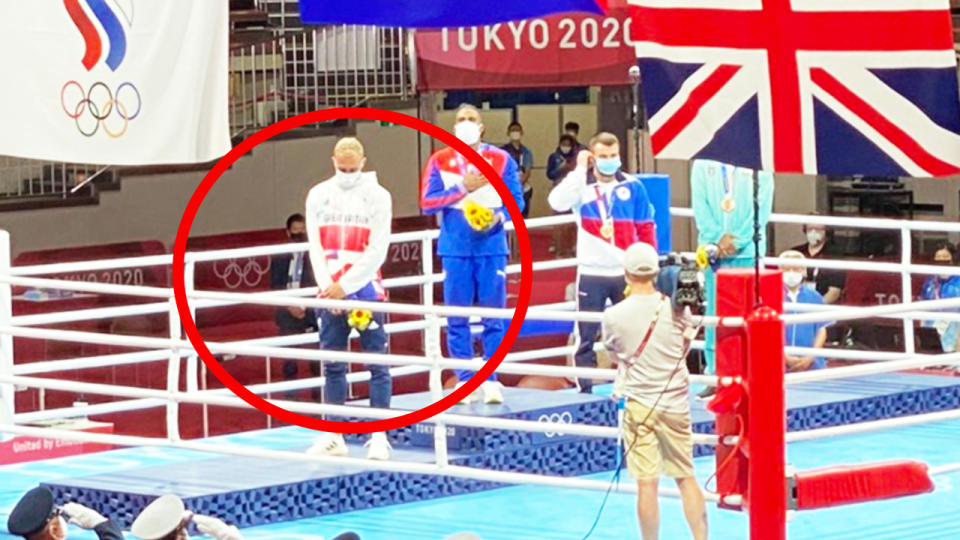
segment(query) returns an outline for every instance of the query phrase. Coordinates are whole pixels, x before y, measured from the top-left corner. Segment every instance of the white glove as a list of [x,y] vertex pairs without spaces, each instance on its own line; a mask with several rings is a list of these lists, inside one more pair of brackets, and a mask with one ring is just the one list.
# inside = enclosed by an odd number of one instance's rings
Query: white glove
[[218,540],[244,540],[239,531],[235,526],[230,526],[220,519],[211,516],[199,515],[193,515],[193,522],[197,527],[199,531]]
[[92,509],[71,501],[63,506],[63,510],[69,517],[70,522],[84,529],[90,530],[108,521],[104,516]]

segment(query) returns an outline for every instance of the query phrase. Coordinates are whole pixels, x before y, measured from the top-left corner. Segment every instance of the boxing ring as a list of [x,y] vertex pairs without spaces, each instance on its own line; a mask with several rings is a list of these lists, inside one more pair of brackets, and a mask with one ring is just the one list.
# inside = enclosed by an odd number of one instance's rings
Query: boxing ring
[[[608,472],[617,466],[619,455],[615,402],[602,396],[508,388],[504,408],[457,406],[422,423],[389,433],[396,452],[390,461],[373,461],[352,457],[309,456],[302,452],[316,432],[293,427],[189,441],[180,437],[179,406],[187,403],[209,407],[250,407],[227,389],[204,390],[199,382],[206,371],[182,333],[172,289],[46,279],[48,274],[173,264],[172,255],[10,267],[9,237],[0,231],[0,386],[0,433],[100,443],[133,448],[66,459],[75,463],[122,462],[85,475],[43,472],[44,463],[0,467],[0,479],[29,476],[115,517],[124,524],[161,489],[176,489],[170,478],[187,479],[215,461],[224,464],[219,474],[271,465],[277,478],[241,478],[207,483],[203,490],[182,481],[182,495],[254,533],[292,521],[335,519],[343,512],[405,512],[391,505],[468,494],[514,484],[488,497],[525,497],[516,491],[548,489],[561,498],[571,490],[614,491],[613,505],[637,490],[632,480],[611,484]],[[784,471],[766,480],[775,492],[797,478],[786,469],[782,444],[839,447],[844,440],[939,425],[952,433],[960,430],[960,378],[891,374],[928,367],[960,365],[960,353],[929,355],[915,352],[912,320],[959,319],[959,300],[912,301],[911,275],[960,274],[960,268],[911,264],[911,233],[923,230],[960,232],[960,224],[773,214],[772,222],[899,230],[903,243],[900,262],[835,261],[765,258],[764,263],[898,273],[903,279],[903,303],[872,307],[805,306],[804,311],[760,320],[748,313],[702,318],[701,323],[741,334],[753,324],[752,336],[773,335],[787,323],[882,317],[903,320],[905,352],[882,353],[818,348],[816,354],[861,364],[783,376],[782,362],[750,363],[767,369],[690,378],[693,384],[759,388],[761,376],[770,398],[783,405],[765,408],[752,401],[743,413],[767,423],[755,428],[766,436],[751,440],[743,431],[711,433],[712,415],[700,407],[693,407],[698,473],[704,473],[714,446],[725,456],[744,453],[744,443],[750,440],[749,463],[742,464],[745,475]],[[386,325],[388,333],[423,332],[424,355],[345,353],[293,348],[317,343],[315,333],[206,344],[212,353],[260,356],[310,362],[332,360],[390,365],[394,378],[428,372],[430,392],[395,397],[391,410],[270,399],[271,403],[297,413],[351,419],[388,419],[442,398],[441,371],[449,368],[478,369],[483,361],[443,358],[440,343],[445,316],[512,318],[513,309],[441,307],[434,302],[434,284],[442,280],[429,255],[422,258],[421,275],[384,280],[387,288],[420,286],[423,305],[316,300],[316,289],[244,293],[197,290],[192,283],[199,262],[304,251],[307,245],[287,245],[188,253],[185,258],[186,295],[192,312],[213,307],[254,303],[272,306],[363,308],[424,318]],[[12,287],[30,287],[151,299],[142,304],[13,317]],[[166,438],[90,433],[24,425],[49,420],[158,408],[165,408]],[[721,512],[738,516],[739,529],[719,532],[713,526],[712,537],[743,537],[745,516],[756,539],[763,527],[776,528],[799,512],[788,508],[787,496],[768,512],[744,489],[732,490],[729,478],[725,487],[706,495],[709,501],[728,508],[751,507],[748,513]],[[165,390],[44,378],[44,373],[156,362],[168,362]],[[13,338],[44,339],[137,348],[143,351],[23,364],[13,362]],[[41,325],[160,313],[169,313],[169,338],[130,336],[45,328]],[[616,370],[529,364],[524,361],[567,356],[573,346],[509,353],[498,372],[613,381]],[[124,398],[114,402],[18,413],[12,400],[15,386]],[[529,306],[527,320],[600,321],[602,314],[573,312],[574,302]],[[324,377],[251,385],[249,390],[261,396],[323,385]],[[960,470],[960,454],[939,453],[929,475],[946,478]],[[230,493],[242,491],[245,479],[255,484],[245,496],[266,510],[259,513],[246,506],[227,516]],[[391,242],[419,241],[423,254],[432,254],[437,230],[394,234]],[[528,230],[573,222],[571,215],[528,220]],[[108,480],[126,475],[154,485],[154,494],[128,481],[126,493]],[[533,271],[575,267],[575,259],[534,262]],[[745,358],[769,358],[770,341],[751,338],[754,348]],[[305,502],[299,507],[280,512],[287,496]],[[786,401],[773,369],[777,364],[787,389]],[[861,389],[843,397],[830,395],[841,387]],[[369,379],[367,371],[348,375],[352,383]],[[671,209],[676,218],[691,217],[690,209]],[[788,354],[811,354],[811,349],[786,347]],[[905,447],[898,457],[926,456]],[[620,537],[603,532],[604,520],[593,538]],[[663,487],[660,494],[677,498],[675,488]],[[810,460],[800,468],[832,464]],[[507,274],[519,273],[520,265],[510,265]],[[181,369],[187,373],[185,385],[180,384]],[[13,506],[0,498],[0,509]],[[833,502],[855,502],[835,496]],[[625,533],[622,519],[616,534]]]

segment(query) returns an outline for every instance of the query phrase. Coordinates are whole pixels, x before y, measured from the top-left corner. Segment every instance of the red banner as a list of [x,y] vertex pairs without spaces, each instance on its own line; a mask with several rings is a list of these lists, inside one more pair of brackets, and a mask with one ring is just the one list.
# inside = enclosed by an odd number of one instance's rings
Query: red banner
[[[27,436],[18,436],[9,441],[0,444],[0,465],[42,460],[109,450],[114,446],[106,444]],[[72,429],[92,433],[113,434],[113,424],[90,422],[83,422],[81,426],[69,427],[57,426],[61,429]]]
[[521,88],[628,84],[628,68],[636,64],[636,55],[631,38],[631,21],[626,6],[618,5],[604,17],[581,14],[566,14],[478,27],[417,31],[415,40],[418,62],[418,90]]

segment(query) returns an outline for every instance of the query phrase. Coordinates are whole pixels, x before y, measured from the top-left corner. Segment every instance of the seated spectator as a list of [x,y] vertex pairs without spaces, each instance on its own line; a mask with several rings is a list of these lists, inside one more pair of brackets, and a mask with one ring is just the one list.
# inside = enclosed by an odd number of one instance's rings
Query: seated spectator
[[[844,272],[838,270],[824,269],[808,267],[804,270],[806,275],[805,280],[811,284],[823,297],[824,303],[829,304],[838,303],[841,297],[845,280]],[[831,250],[827,240],[826,227],[818,224],[804,224],[803,229],[807,242],[791,249],[800,253],[809,259],[822,259],[831,257]]]
[[[273,255],[270,264],[271,288],[275,290],[307,288],[316,286],[309,257],[303,252]],[[289,335],[316,332],[318,328],[315,310],[290,306],[277,308],[274,319],[280,335]],[[291,242],[307,242],[305,217],[298,213],[288,217],[286,223],[286,233]],[[283,376],[286,381],[299,379],[299,367],[302,362],[286,358],[283,364]],[[314,377],[319,377],[320,365],[316,362],[311,362],[308,367]],[[319,400],[319,386],[312,389],[313,400]],[[295,392],[286,392],[286,399],[295,399]]]
[[[921,300],[933,300],[960,297],[960,276],[938,275],[927,278],[923,285],[921,295]],[[942,320],[924,321],[924,326],[936,328],[941,340],[942,349],[946,353],[957,351],[958,331],[960,324],[956,321]],[[956,266],[958,260],[956,247],[949,243],[944,243],[939,245],[934,253],[933,264],[948,266]]]
[[[804,284],[805,267],[780,265],[783,272],[784,290],[784,312],[792,312],[790,304],[804,303],[809,304],[824,304],[824,300],[820,293]],[[827,339],[827,332],[826,327],[830,324],[823,322],[803,323],[787,325],[785,329],[785,347],[823,348]],[[820,369],[826,366],[825,358],[818,356],[796,356],[789,354],[785,354],[785,359],[788,371],[803,371],[811,369]],[[803,254],[793,249],[782,253],[779,258],[801,260],[805,258]]]

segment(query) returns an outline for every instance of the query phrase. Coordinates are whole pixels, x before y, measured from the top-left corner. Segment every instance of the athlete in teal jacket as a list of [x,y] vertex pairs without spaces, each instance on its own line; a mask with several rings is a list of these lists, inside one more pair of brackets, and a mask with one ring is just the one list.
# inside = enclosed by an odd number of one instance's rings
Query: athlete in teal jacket
[[[714,244],[720,248],[721,256],[718,267],[752,267],[756,253],[753,238],[754,233],[753,170],[707,160],[695,160],[692,165],[691,177],[691,198],[695,222],[699,233],[698,240],[699,245]],[[772,209],[774,188],[773,174],[761,170],[757,174],[759,185],[760,256],[766,255],[766,229]],[[715,329],[709,326],[705,331],[705,373],[713,373],[715,365]],[[716,304],[716,281],[713,269],[707,269],[705,284],[708,315],[714,315]]]

